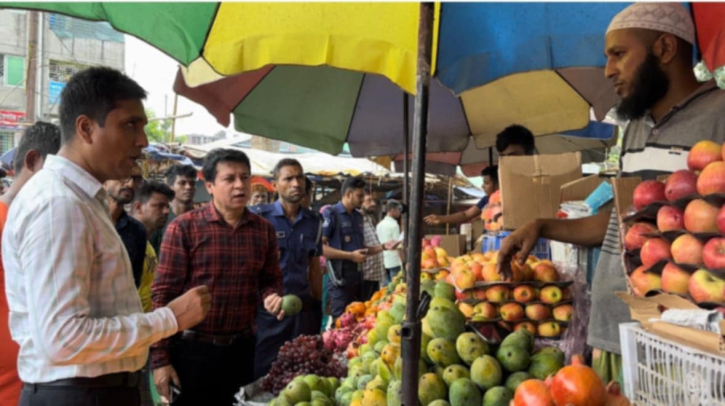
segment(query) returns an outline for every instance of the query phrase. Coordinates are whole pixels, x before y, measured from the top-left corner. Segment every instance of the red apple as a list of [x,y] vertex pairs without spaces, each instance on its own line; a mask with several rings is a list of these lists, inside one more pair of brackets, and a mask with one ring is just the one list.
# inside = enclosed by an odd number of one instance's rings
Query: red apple
[[671,250],[670,243],[661,238],[651,238],[643,245],[640,254],[643,265],[648,268],[653,265],[662,260],[666,260],[671,258]]
[[499,309],[502,319],[506,321],[510,321],[515,322],[520,320],[524,318],[524,309],[520,304],[511,302],[503,305]]
[[697,190],[700,195],[704,196],[717,193],[725,193],[725,162],[721,161],[709,163],[703,170],[697,180]]
[[624,243],[626,250],[630,251],[641,248],[648,239],[650,237],[646,237],[642,234],[652,233],[658,230],[654,226],[648,223],[640,222],[642,223],[636,223],[628,230],[626,234]]
[[672,206],[662,206],[657,213],[657,227],[661,232],[676,230],[684,230],[684,211]]
[[531,304],[526,306],[525,311],[526,317],[531,320],[538,321],[545,320],[551,316],[550,308],[548,306],[541,304]]
[[541,262],[535,266],[533,270],[533,276],[535,281],[544,282],[555,282],[559,280],[559,276],[558,272],[556,268],[552,263],[546,262]]
[[661,277],[653,273],[646,273],[646,266],[641,266],[633,271],[633,272],[630,276],[630,281],[637,296],[645,296],[647,292],[661,289]]
[[661,284],[662,288],[665,292],[686,295],[688,292],[688,287],[690,276],[690,274],[680,268],[676,264],[668,263],[663,269],[661,277]]
[[703,243],[697,238],[689,234],[683,234],[673,241],[671,248],[671,254],[674,261],[681,264],[701,265],[703,262]]
[[717,223],[717,227],[720,232],[721,233],[725,234],[725,206],[723,206],[718,213],[718,215],[716,219]]
[[722,147],[721,145],[710,140],[702,140],[693,145],[688,154],[687,161],[688,168],[693,171],[700,171],[706,167],[709,163],[723,160]]
[[706,270],[701,269],[692,274],[688,284],[690,296],[698,303],[706,302],[721,303],[725,298],[725,280],[716,277]]
[[536,293],[534,287],[527,285],[522,285],[514,288],[513,293],[513,297],[515,301],[519,302],[524,303],[532,301],[536,299]]
[[689,170],[678,170],[669,176],[665,184],[665,195],[668,201],[674,201],[683,197],[697,193],[697,174]]
[[725,238],[718,237],[710,239],[704,246],[702,253],[703,262],[708,269],[721,269],[725,268]]
[[717,219],[720,209],[713,206],[701,199],[697,199],[690,202],[685,209],[684,220],[686,230],[693,233],[718,232]]
[[654,202],[666,200],[665,193],[665,184],[654,180],[650,180],[642,182],[635,188],[633,196],[634,204],[637,210],[639,210]]

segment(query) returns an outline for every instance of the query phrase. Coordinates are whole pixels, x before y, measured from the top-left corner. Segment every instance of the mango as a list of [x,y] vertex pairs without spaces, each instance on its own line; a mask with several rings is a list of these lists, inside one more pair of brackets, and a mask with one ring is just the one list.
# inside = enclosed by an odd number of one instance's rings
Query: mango
[[455,344],[453,340],[445,338],[435,338],[428,344],[427,351],[428,355],[435,364],[444,368],[454,364],[459,364],[461,360],[457,353]]
[[482,403],[482,399],[481,394],[475,383],[473,383],[470,379],[464,378],[459,378],[451,384],[449,392],[449,398],[451,406],[480,406]]
[[423,406],[426,406],[436,400],[445,400],[447,396],[447,389],[445,384],[441,377],[440,377],[434,373],[427,373],[420,377],[418,391],[419,400]]
[[490,350],[488,344],[475,333],[473,332],[467,332],[458,336],[456,340],[456,349],[459,356],[467,365],[471,365],[475,359],[483,355],[489,354]]
[[471,380],[482,390],[487,390],[500,384],[503,376],[503,372],[501,367],[495,358],[489,355],[484,355],[474,360],[471,366],[470,371]]

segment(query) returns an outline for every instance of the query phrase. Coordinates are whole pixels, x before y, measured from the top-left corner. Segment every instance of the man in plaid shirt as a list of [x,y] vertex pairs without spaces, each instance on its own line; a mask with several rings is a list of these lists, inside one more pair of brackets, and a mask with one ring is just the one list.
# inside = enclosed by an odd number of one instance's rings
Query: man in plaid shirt
[[258,305],[263,304],[266,310],[281,320],[284,316],[281,307],[282,278],[279,266],[277,240],[274,226],[246,208],[251,192],[249,159],[242,151],[215,149],[205,157],[203,171],[206,187],[213,200],[210,204],[183,214],[170,223],[163,238],[156,275],[152,289],[152,300],[154,308],[160,307],[192,287],[202,284],[209,286],[213,299],[207,318],[193,329],[186,330],[152,347],[152,366],[154,370],[154,379],[160,395],[169,397],[170,382],[181,389],[176,405],[228,405],[234,402],[234,394],[253,379],[255,344],[253,330]]
[[[363,264],[363,276],[364,280],[363,293],[363,301],[368,301],[379,288],[381,283],[385,278],[385,273],[383,259],[383,252],[378,252],[380,253],[368,255]],[[376,230],[375,223],[376,202],[374,194],[371,190],[367,190],[361,207],[361,211],[364,219],[364,241],[366,246],[375,246],[380,245]]]

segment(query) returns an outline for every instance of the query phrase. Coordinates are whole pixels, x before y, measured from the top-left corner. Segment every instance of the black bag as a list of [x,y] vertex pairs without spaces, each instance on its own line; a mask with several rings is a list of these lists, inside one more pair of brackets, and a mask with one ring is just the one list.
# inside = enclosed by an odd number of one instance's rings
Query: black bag
[[[332,260],[328,259],[327,264],[329,272],[329,277],[332,284],[337,287],[342,287],[355,285],[361,283],[363,279],[363,275],[359,268],[360,265],[352,261],[344,260]],[[332,209],[336,218],[336,232],[338,236],[342,237],[341,224],[342,220],[336,210]],[[342,246],[338,249],[342,250]]]

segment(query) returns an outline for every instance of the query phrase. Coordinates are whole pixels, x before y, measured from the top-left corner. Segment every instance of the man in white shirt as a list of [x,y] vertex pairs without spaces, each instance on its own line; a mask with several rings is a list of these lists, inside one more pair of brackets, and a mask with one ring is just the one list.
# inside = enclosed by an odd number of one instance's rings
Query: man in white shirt
[[[402,213],[402,205],[397,201],[392,199],[387,201],[386,206],[386,217],[377,224],[376,228],[377,236],[380,241],[388,241],[392,240],[397,241],[400,237],[400,227],[398,222]],[[401,270],[402,264],[402,253],[399,249],[392,251],[386,251],[383,253],[384,265],[386,272],[384,284],[389,283],[396,274]]]
[[95,67],[77,73],[70,79],[60,97],[61,148],[57,156],[48,156],[43,169],[26,184],[11,205],[2,241],[7,297],[10,311],[9,324],[13,339],[19,343],[18,372],[23,384],[20,405],[76,406],[81,405],[139,405],[138,372],[145,364],[151,344],[197,324],[205,317],[211,298],[206,287],[198,287],[152,313],[143,313],[134,282],[129,257],[107,211],[103,181],[128,178],[148,141],[143,129],[147,121],[142,102],[147,94],[139,85],[118,71],[108,68]]

